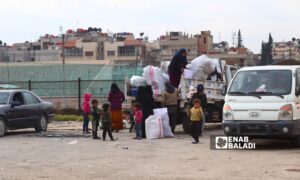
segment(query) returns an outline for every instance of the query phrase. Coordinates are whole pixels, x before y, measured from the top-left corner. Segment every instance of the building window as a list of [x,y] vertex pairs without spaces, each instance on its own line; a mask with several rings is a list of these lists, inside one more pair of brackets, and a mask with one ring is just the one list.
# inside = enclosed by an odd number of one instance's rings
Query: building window
[[115,56],[115,51],[107,51],[107,56]]
[[166,50],[168,47],[169,46],[163,45],[162,48],[164,50]]
[[206,44],[206,37],[204,37],[204,44]]
[[83,56],[83,50],[82,49],[73,47],[74,48],[65,48],[64,52],[65,50],[65,56],[73,56],[71,57],[78,56]]
[[104,55],[102,53],[100,56],[100,60],[104,60]]
[[93,56],[95,54],[91,51],[86,51],[85,54],[85,56]]
[[133,46],[119,46],[118,49],[118,56],[133,56],[137,55],[135,53],[135,47]]

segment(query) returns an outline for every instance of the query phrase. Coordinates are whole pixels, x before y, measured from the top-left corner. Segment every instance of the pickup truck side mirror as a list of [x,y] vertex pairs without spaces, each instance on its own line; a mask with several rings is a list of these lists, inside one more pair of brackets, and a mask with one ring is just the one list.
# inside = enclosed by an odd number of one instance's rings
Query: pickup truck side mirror
[[11,106],[12,108],[18,106],[22,105],[21,104],[21,102],[19,101],[13,101],[11,104]]
[[226,95],[228,86],[227,85],[223,85],[221,91],[221,95],[225,96]]

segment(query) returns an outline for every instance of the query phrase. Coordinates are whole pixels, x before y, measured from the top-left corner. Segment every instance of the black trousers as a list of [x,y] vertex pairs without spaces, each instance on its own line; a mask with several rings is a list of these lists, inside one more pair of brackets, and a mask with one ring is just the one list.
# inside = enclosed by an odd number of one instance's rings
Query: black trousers
[[201,121],[192,122],[194,121],[192,121],[190,125],[191,133],[192,136],[195,141],[195,142],[199,142],[199,137],[201,133],[202,129],[202,125]]
[[113,137],[111,129],[111,123],[103,123],[103,132],[102,137],[104,141],[106,137],[107,132],[111,140],[113,140]]
[[93,120],[92,123],[92,132],[93,138],[97,138],[98,136],[97,137],[97,132],[99,125],[99,121],[97,121]]
[[168,109],[169,123],[172,133],[174,134],[177,122],[177,106],[168,106],[167,109]]

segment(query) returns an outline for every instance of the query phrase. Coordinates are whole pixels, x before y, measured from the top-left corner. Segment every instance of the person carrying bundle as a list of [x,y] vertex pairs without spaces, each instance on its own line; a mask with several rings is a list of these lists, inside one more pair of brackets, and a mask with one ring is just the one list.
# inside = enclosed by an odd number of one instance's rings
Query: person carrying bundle
[[180,83],[181,76],[185,69],[187,64],[188,64],[187,59],[187,53],[186,49],[180,49],[175,55],[171,61],[169,66],[168,67],[168,73],[170,78],[170,82],[174,87],[178,88]]

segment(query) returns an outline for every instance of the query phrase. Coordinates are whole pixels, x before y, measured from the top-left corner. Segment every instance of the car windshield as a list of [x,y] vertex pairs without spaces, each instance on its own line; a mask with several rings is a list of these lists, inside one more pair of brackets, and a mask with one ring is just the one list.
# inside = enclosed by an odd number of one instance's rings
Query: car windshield
[[9,97],[10,93],[8,92],[0,92],[0,104],[7,104]]
[[238,72],[231,85],[228,92],[229,95],[284,95],[289,94],[291,91],[292,77],[292,72],[289,70],[256,70],[252,71],[244,71]]

